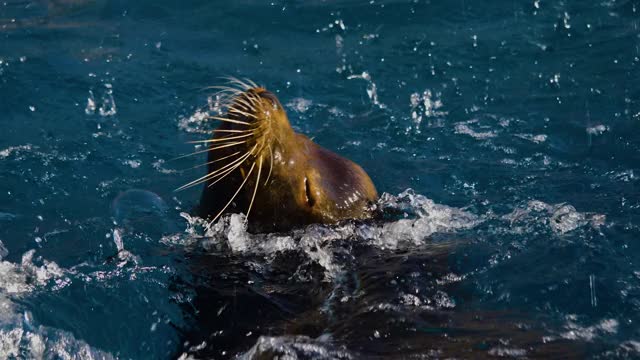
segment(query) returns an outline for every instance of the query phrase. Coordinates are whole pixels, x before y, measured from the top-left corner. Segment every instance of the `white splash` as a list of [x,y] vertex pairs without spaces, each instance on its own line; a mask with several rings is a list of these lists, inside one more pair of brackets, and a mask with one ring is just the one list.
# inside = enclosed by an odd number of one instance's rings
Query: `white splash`
[[413,190],[409,189],[395,197],[385,193],[380,197],[384,208],[402,209],[411,213],[415,213],[418,217],[414,219],[402,219],[385,224],[379,229],[374,229],[373,243],[383,248],[395,249],[404,247],[421,245],[428,241],[428,237],[436,233],[449,233],[472,228],[483,222],[483,218],[460,209],[438,204],[422,195],[415,194]]
[[470,136],[478,140],[483,140],[496,137],[497,135],[496,131],[492,130],[486,131],[476,131],[472,129],[467,125],[471,122],[463,122],[455,124],[455,134],[462,134]]
[[540,134],[536,135],[528,134],[516,134],[515,136],[535,143],[538,144],[542,143],[546,141],[548,137],[546,134]]
[[[89,345],[84,341],[76,339],[71,333],[57,329],[43,326],[33,326],[30,322],[30,314],[25,313],[23,318],[17,314],[13,315],[12,324],[4,324],[6,328],[0,329],[0,358],[5,359],[19,358],[40,359],[93,359],[107,360],[116,359],[113,355],[94,348]],[[11,325],[11,328],[5,325]],[[26,321],[27,325],[23,325]]]
[[250,350],[245,353],[238,356],[238,359],[245,360],[266,358],[283,359],[300,359],[331,360],[353,359],[353,356],[343,349],[334,349],[331,344],[317,339],[315,340],[305,336],[283,336],[277,337],[261,336]]
[[95,98],[92,90],[89,90],[89,96],[87,99],[87,104],[85,108],[85,112],[88,116],[89,115],[95,114],[96,108],[97,108]]
[[291,101],[286,104],[286,106],[295,111],[299,113],[305,113],[310,107],[313,103],[311,100],[306,99],[299,97],[292,99]]
[[488,352],[489,355],[496,357],[521,358],[526,356],[526,350],[518,348],[510,348],[499,346],[497,347],[491,348]]
[[239,214],[225,215],[208,229],[202,237],[205,220],[184,213],[180,215],[187,220],[186,236],[164,236],[162,243],[191,247],[196,246],[210,251],[225,246],[235,253],[263,255],[268,258],[276,256],[280,252],[290,250],[303,252],[308,260],[318,264],[324,268],[327,279],[336,279],[343,269],[334,257],[334,242],[343,239],[357,239],[382,249],[398,249],[412,247],[433,246],[428,237],[436,233],[449,233],[472,228],[485,220],[481,217],[457,208],[437,204],[424,196],[415,194],[413,190],[409,189],[396,196],[384,193],[378,203],[380,209],[398,212],[404,212],[406,217],[398,220],[384,223],[369,223],[357,224],[349,222],[339,225],[325,225],[315,224],[288,233],[254,234],[247,232],[246,216]]
[[163,166],[167,162],[163,159],[158,159],[158,160],[152,163],[152,167],[159,172],[163,174],[173,174],[178,172],[177,170],[173,169],[168,169]]
[[[424,118],[428,119],[433,118],[440,118],[447,115],[446,111],[439,110],[444,106],[440,99],[441,95],[440,93],[432,93],[430,89],[425,89],[421,94],[417,92],[410,95],[411,117],[416,127],[420,125]],[[430,121],[429,126],[442,126],[442,121]]]
[[83,341],[75,339],[72,334],[57,329],[35,325],[29,312],[22,312],[11,299],[25,296],[29,293],[46,286],[50,286],[50,290],[57,291],[71,283],[66,271],[59,267],[55,262],[40,259],[41,265],[34,264],[35,250],[29,250],[23,256],[20,264],[16,264],[6,261],[0,261],[0,359],[16,358],[49,359],[114,359],[111,355],[91,347]]
[[117,111],[115,101],[113,95],[113,88],[110,83],[105,84],[105,89],[102,96],[102,103],[98,110],[99,114],[104,117],[111,116],[115,115]]
[[32,145],[31,144],[27,144],[25,145],[13,146],[0,150],[0,159],[3,159],[9,157],[13,152],[27,151],[32,149]]
[[590,213],[583,213],[579,212],[571,205],[564,203],[552,205],[536,200],[531,200],[525,206],[521,206],[515,209],[510,213],[502,216],[503,219],[509,221],[512,227],[518,232],[526,231],[528,224],[537,223],[541,222],[548,225],[550,229],[558,235],[562,235],[584,226],[589,225],[596,229],[605,224],[606,216],[602,214]]
[[22,259],[20,264],[16,264],[6,261],[0,261],[0,294],[21,294],[30,292],[39,287],[51,284],[53,290],[58,290],[63,288],[70,284],[71,280],[66,275],[65,271],[59,267],[56,263],[46,260],[42,260],[42,265],[39,266],[34,264],[34,260],[35,250],[30,250],[23,254]]
[[210,116],[209,112],[198,109],[191,116],[187,117],[181,117],[178,121],[178,127],[182,130],[189,133],[199,133],[206,134],[210,135],[210,131],[205,129],[203,125],[207,121]]
[[346,78],[349,79],[361,79],[367,82],[367,89],[366,91],[368,96],[372,103],[382,109],[386,108],[386,105],[380,102],[378,98],[377,85],[373,81],[371,75],[365,71],[358,75],[351,75]]
[[123,165],[126,165],[134,169],[136,169],[140,167],[142,163],[140,160],[136,159],[130,159],[123,161]]
[[587,134],[592,135],[596,135],[594,136],[600,135],[609,130],[609,127],[602,124],[601,124],[590,127],[589,126],[586,130]]
[[113,94],[113,86],[109,83],[105,83],[101,98],[99,103],[95,98],[93,90],[89,90],[89,95],[87,99],[87,104],[85,108],[85,113],[88,115],[93,115],[97,112],[100,116],[104,117],[108,117],[116,115],[117,111],[115,100]]
[[0,260],[1,260],[8,255],[9,252],[8,251],[0,239]]
[[578,340],[591,341],[600,336],[606,334],[616,334],[620,323],[615,319],[604,319],[595,325],[589,326],[581,326],[576,321],[577,317],[574,315],[568,315],[566,326],[565,324],[566,331],[560,334],[560,337],[571,340]]

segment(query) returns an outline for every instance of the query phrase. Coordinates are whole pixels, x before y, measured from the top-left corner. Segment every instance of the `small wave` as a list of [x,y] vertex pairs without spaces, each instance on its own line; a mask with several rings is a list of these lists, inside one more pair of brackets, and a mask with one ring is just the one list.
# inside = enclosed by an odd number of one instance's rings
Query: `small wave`
[[638,358],[640,355],[640,341],[634,340],[628,340],[621,343],[616,349],[607,351],[602,354],[604,358],[614,358],[629,359]]
[[21,264],[16,264],[6,261],[0,261],[0,293],[11,294],[20,294],[30,292],[39,287],[42,287],[52,282],[52,290],[58,290],[68,285],[71,281],[66,275],[65,271],[54,262],[42,259],[42,265],[36,265],[34,260],[35,250],[29,250],[22,257]]
[[[21,311],[13,299],[46,287],[53,291],[57,291],[67,286],[71,283],[68,270],[62,268],[52,261],[35,258],[35,250],[29,250],[22,256],[21,264],[16,264],[6,261],[0,261],[0,359],[13,358],[56,359],[115,359],[112,355],[101,351],[90,346],[85,342],[77,339],[70,333],[54,328],[43,326],[37,326],[34,322],[30,313]],[[0,257],[6,256],[8,252],[4,252]]]
[[30,144],[24,144],[26,145],[13,146],[0,150],[0,159],[4,159],[8,157],[13,153],[15,152],[16,153],[22,151],[28,151],[32,150],[33,146]]
[[383,212],[401,214],[402,218],[394,221],[357,223],[349,222],[337,225],[325,225],[315,224],[286,233],[254,234],[248,232],[246,218],[241,213],[224,216],[205,231],[206,220],[184,213],[180,215],[188,221],[185,233],[189,236],[171,235],[163,237],[161,241],[166,244],[190,247],[200,247],[207,251],[216,251],[225,247],[236,253],[246,255],[258,255],[273,257],[284,251],[302,251],[309,261],[319,264],[325,269],[326,275],[329,279],[335,279],[341,272],[343,268],[335,258],[333,244],[339,241],[346,239],[363,243],[385,250],[393,250],[425,246],[434,246],[428,238],[437,233],[451,233],[472,228],[483,222],[483,218],[464,210],[439,204],[409,189],[396,196],[384,193],[377,204]]
[[512,229],[514,229],[518,232],[524,232],[533,224],[540,223],[548,225],[553,232],[559,235],[565,234],[584,226],[589,225],[596,229],[605,224],[606,216],[602,214],[578,212],[572,205],[562,203],[551,205],[541,201],[535,200],[531,200],[526,205],[518,207],[510,213],[502,216],[502,219],[509,221]]
[[42,151],[39,146],[28,144],[25,145],[11,146],[0,151],[0,160],[8,159],[11,156],[13,160],[20,161],[28,158],[35,158],[40,160],[44,166],[48,166],[55,161],[67,162],[72,161],[82,161],[86,160],[91,151],[88,151],[73,153],[62,151],[57,148],[52,148],[47,152]]
[[57,329],[43,326],[39,326],[34,328],[29,328],[22,326],[9,329],[0,329],[0,358],[5,359],[17,358],[46,359],[97,359],[104,360],[117,359],[113,355],[94,348],[89,345],[84,341],[76,339],[71,333]]
[[476,131],[472,129],[465,123],[458,123],[455,127],[455,134],[462,134],[470,136],[478,140],[483,140],[496,137],[497,133],[494,131]]
[[299,113],[304,113],[309,110],[309,109],[313,103],[311,100],[306,99],[299,97],[293,99],[285,105],[287,106],[287,107]]
[[515,136],[532,142],[538,144],[542,143],[546,141],[548,137],[546,134],[540,134],[536,135],[530,134],[516,134]]
[[315,340],[305,336],[285,336],[277,337],[261,336],[253,347],[245,353],[238,356],[238,359],[244,360],[265,358],[282,359],[299,359],[322,360],[352,359],[355,357],[346,350],[334,348],[330,343]]
[[499,347],[496,347],[489,349],[488,354],[495,357],[503,357],[518,358],[525,357],[527,353],[525,349],[515,348]]
[[[578,316],[571,314],[566,316],[565,331],[561,332],[558,336],[560,338],[571,340],[593,341],[604,335],[610,335],[618,333],[619,323],[616,319],[604,319],[593,325],[589,326],[585,326],[578,323]],[[549,336],[544,339],[547,340],[555,340],[557,337]]]
[[55,328],[35,324],[29,311],[20,312],[15,304],[0,293],[0,342],[0,358],[5,359],[20,358],[43,359],[98,359],[107,360],[116,358],[110,354],[94,348],[82,340],[76,339],[71,333]]

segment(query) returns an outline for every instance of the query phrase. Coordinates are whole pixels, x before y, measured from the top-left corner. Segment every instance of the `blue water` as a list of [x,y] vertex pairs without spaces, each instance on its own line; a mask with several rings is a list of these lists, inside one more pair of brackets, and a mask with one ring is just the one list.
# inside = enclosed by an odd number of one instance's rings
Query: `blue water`
[[[640,348],[640,1],[585,1],[219,1],[8,1],[0,4],[0,358],[29,358],[270,358],[277,355],[316,359],[424,357],[637,358]],[[293,126],[322,145],[356,161],[368,172],[382,195],[383,221],[311,227],[281,234],[248,234],[242,215],[224,216],[208,234],[192,210],[197,204],[201,189],[173,190],[204,173],[205,154],[174,160],[199,149],[188,141],[205,139],[215,125],[201,117],[211,95],[204,87],[224,84],[223,76],[248,77],[275,92],[287,109]]]

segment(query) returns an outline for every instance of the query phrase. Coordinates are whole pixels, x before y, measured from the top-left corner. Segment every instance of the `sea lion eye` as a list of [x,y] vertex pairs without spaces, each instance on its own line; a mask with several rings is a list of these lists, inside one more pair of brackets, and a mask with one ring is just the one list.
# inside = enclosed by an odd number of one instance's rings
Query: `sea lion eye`
[[305,191],[307,204],[311,207],[315,204],[315,200],[312,195],[310,188],[309,182],[307,177],[305,177],[304,181],[305,187]]

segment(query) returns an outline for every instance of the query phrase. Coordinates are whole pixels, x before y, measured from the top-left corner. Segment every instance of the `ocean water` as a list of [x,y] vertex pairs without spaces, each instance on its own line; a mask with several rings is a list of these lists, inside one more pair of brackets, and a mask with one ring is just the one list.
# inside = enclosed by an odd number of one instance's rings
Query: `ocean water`
[[[640,2],[635,0],[579,1],[526,0],[380,1],[205,1],[9,0],[0,3],[0,357],[4,359],[225,359],[479,358],[640,358]],[[204,173],[205,154],[175,159],[200,149],[188,141],[207,139],[214,124],[204,119],[211,94],[205,87],[224,84],[223,76],[247,77],[275,92],[285,106],[294,128],[320,144],[361,164],[380,191],[384,220],[331,226],[314,225],[282,234],[248,234],[242,214],[226,215],[207,232],[193,212],[202,189],[173,190]]]

